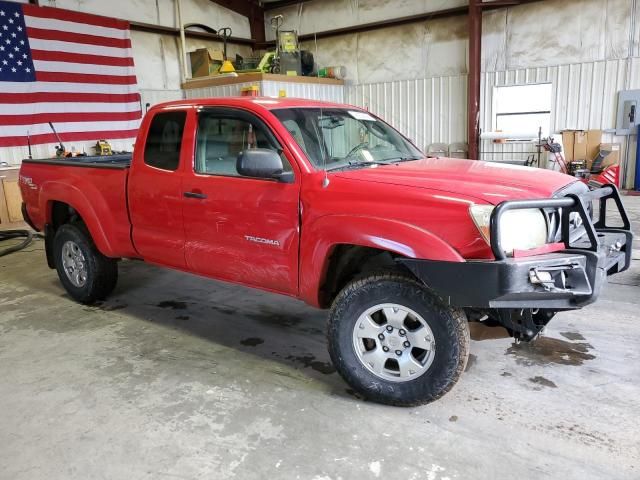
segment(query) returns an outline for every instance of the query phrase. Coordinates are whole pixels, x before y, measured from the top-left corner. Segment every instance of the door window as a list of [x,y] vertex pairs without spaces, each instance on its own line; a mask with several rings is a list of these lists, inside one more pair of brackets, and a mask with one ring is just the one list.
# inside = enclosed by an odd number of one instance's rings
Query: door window
[[178,168],[182,139],[186,117],[186,111],[158,112],[153,118],[150,125],[145,146],[144,157],[144,162],[148,165],[165,170],[174,171]]
[[[232,176],[240,176],[236,167],[238,155],[245,149],[258,148],[268,149],[276,151],[280,151],[262,125],[256,122],[243,118],[207,112],[201,112],[199,116],[195,162],[195,169],[196,173]],[[285,157],[281,155],[285,172],[292,169]]]

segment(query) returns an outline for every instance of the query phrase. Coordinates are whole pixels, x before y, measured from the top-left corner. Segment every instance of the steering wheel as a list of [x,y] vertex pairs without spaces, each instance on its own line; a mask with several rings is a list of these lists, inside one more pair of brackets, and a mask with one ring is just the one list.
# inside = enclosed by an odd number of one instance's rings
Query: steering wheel
[[351,149],[344,158],[345,158],[345,160],[350,158],[351,157],[356,153],[365,147],[369,146],[369,142],[362,142]]

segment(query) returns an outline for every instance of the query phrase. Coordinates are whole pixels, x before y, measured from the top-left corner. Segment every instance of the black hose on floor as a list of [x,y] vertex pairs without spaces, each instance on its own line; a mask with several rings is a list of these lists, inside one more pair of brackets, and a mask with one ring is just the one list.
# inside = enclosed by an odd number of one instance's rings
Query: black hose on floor
[[21,250],[25,248],[32,242],[34,237],[34,233],[28,230],[6,230],[4,231],[0,231],[0,242],[17,238],[25,237],[25,240],[18,244],[0,250],[0,257],[4,256],[17,251]]

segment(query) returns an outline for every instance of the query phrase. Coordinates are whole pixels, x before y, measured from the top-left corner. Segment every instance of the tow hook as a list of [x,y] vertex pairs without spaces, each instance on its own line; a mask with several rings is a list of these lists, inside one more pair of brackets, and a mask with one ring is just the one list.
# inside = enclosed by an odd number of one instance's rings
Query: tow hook
[[[541,285],[546,291],[550,291],[557,290],[555,280],[551,272],[543,270],[538,270],[538,268],[533,268],[529,270],[529,281],[533,284],[537,285]],[[565,285],[565,274],[561,270],[560,278],[563,289]]]
[[567,271],[578,268],[578,265],[574,264],[568,264],[570,265],[554,266],[550,266],[543,269],[538,269],[538,267],[531,268],[529,271],[529,280],[531,284],[542,286],[546,291],[565,291],[567,288]]

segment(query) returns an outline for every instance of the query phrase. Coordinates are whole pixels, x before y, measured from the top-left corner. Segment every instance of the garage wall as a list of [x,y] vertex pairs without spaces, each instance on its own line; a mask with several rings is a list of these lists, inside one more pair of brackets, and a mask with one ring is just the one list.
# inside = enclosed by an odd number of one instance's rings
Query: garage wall
[[[571,128],[608,130],[614,127],[618,90],[640,87],[640,0],[545,0],[538,2],[487,12],[483,16],[481,127],[484,132],[493,128],[493,87],[548,82],[553,83],[552,130]],[[348,71],[347,101],[370,109],[389,121],[423,148],[432,143],[464,142],[466,138],[467,59],[468,55],[467,16],[460,16],[319,40],[317,60],[320,65],[344,64]],[[316,1],[268,12],[285,15],[285,27],[298,29],[301,34],[417,14],[460,5],[468,2],[419,1],[389,2],[382,0],[328,0],[322,2]],[[532,145],[519,144],[503,146],[482,142],[483,158],[492,160],[525,158]],[[602,141],[622,143],[627,166],[627,186],[631,186],[635,161],[635,148],[626,148],[629,138],[605,134]],[[314,41],[304,47],[315,50]]]
[[[640,7],[638,0],[545,0],[538,2],[486,12],[483,18],[482,70],[497,71],[625,58],[640,55],[640,22],[636,21]],[[467,72],[468,44],[466,15],[430,20],[395,27],[317,40],[318,62],[321,66],[339,64],[347,65],[350,81],[357,84],[463,74]],[[268,11],[265,22],[268,39],[275,36],[268,19],[278,13],[284,16],[284,28],[295,28],[300,35],[467,5],[467,0],[401,0],[390,2],[383,0],[315,0],[297,5]],[[305,42],[305,48],[315,51],[316,42]]]

